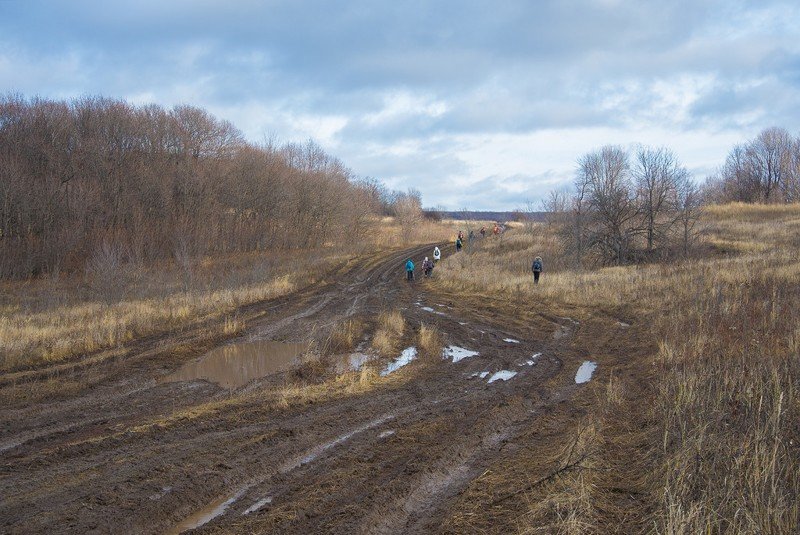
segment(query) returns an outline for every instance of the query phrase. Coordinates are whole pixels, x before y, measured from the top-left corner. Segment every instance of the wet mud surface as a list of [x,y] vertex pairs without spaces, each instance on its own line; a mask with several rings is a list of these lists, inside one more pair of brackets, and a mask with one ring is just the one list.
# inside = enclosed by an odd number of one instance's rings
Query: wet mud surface
[[[434,533],[474,524],[476,531],[502,533],[516,530],[515,522],[526,506],[519,500],[492,506],[493,497],[515,491],[514,481],[473,493],[478,478],[500,466],[512,465],[566,440],[583,415],[592,410],[591,386],[603,380],[605,368],[621,366],[621,351],[636,333],[636,326],[621,328],[616,318],[594,311],[556,310],[489,296],[458,298],[436,291],[434,282],[405,283],[402,268],[404,258],[422,259],[433,245],[373,256],[291,296],[242,308],[248,331],[234,341],[204,338],[202,324],[175,335],[136,342],[119,355],[102,355],[58,367],[29,370],[17,377],[0,379],[0,389],[63,380],[84,385],[76,392],[31,403],[10,404],[0,410],[0,532],[9,533]],[[403,345],[393,357],[349,356],[327,378],[315,379],[321,388],[338,374],[373,365],[377,378],[370,388],[341,389],[302,401],[287,401],[279,393],[298,382],[291,365],[307,345],[324,338],[337,321],[360,317],[371,328],[382,310],[400,308],[409,328]],[[444,338],[445,354],[431,357],[419,354],[380,377],[414,343],[413,334],[422,324],[436,326]],[[598,364],[587,383],[576,384],[576,371],[587,359]],[[539,475],[525,472],[523,483]],[[483,510],[481,519],[468,516]]]

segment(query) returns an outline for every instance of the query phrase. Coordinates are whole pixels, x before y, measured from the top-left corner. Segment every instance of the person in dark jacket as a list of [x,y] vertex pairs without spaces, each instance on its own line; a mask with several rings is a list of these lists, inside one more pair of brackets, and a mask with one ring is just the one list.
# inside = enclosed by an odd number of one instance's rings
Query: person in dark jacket
[[461,238],[460,237],[458,237],[455,243],[456,247],[456,251],[459,252],[462,248],[463,243]]
[[534,278],[534,283],[538,285],[540,274],[543,269],[542,258],[538,255],[534,260],[532,264],[532,270]]
[[410,282],[414,280],[414,271],[415,267],[414,264],[411,259],[408,259],[405,266],[407,274],[407,280]]
[[432,276],[432,272],[434,268],[434,265],[433,261],[429,260],[426,256],[423,263],[423,271],[424,275],[426,278],[430,278]]

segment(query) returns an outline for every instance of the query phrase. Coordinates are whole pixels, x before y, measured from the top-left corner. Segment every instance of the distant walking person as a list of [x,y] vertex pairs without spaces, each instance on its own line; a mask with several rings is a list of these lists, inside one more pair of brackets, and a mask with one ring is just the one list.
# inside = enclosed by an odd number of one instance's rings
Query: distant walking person
[[441,252],[437,245],[434,249],[433,254],[433,261],[434,263],[438,262],[441,258]]
[[481,226],[480,233],[483,239],[484,237],[485,239],[486,229],[486,228]]
[[408,259],[405,266],[407,274],[407,281],[411,283],[414,279],[414,271],[415,267],[414,264],[411,259]]
[[426,257],[425,258],[422,266],[423,268],[424,277],[429,278],[432,276],[432,272],[434,268],[434,263]]
[[534,260],[532,264],[532,268],[534,279],[534,283],[538,285],[540,274],[543,269],[542,258],[538,255]]
[[458,252],[462,249],[462,245],[463,245],[461,237],[458,237],[456,241],[456,251]]

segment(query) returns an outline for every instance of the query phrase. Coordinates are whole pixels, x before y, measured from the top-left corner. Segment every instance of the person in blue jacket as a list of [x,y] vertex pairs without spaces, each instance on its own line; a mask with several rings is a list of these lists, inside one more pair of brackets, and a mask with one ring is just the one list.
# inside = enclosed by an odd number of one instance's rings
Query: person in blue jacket
[[414,268],[415,268],[414,264],[411,259],[408,259],[405,266],[407,274],[407,280],[410,282],[414,280]]

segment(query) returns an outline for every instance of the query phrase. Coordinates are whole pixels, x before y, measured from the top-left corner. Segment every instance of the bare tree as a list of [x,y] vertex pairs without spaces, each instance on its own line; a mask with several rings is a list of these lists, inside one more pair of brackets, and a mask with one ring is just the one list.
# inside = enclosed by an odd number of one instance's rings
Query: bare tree
[[688,175],[688,171],[682,167],[672,152],[665,148],[655,148],[641,147],[637,150],[633,172],[640,204],[646,235],[646,250],[651,253],[657,240],[665,240],[674,220],[672,216],[675,212],[675,207],[669,204],[675,197],[675,193],[679,183],[685,180]]
[[763,200],[767,202],[785,199],[776,199],[777,195],[786,190],[787,182],[791,182],[791,154],[793,141],[790,135],[785,129],[773,127],[762,131],[748,147],[747,154],[752,170],[760,185]]
[[403,237],[406,241],[410,240],[413,234],[423,219],[421,196],[418,190],[409,189],[407,193],[402,193],[398,194],[393,203],[392,208],[396,218],[401,227]]
[[604,258],[618,264],[626,261],[631,242],[636,230],[635,222],[640,213],[630,180],[630,168],[626,151],[619,147],[607,146],[585,156],[580,161],[579,172],[588,184],[589,206],[594,225],[594,229],[591,236],[591,245],[602,251]]
[[697,229],[697,224],[702,213],[702,192],[698,185],[686,174],[681,176],[675,186],[673,203],[676,210],[676,215],[675,219],[678,224],[680,231],[680,240],[684,257],[688,256],[691,247],[696,240],[698,234]]

